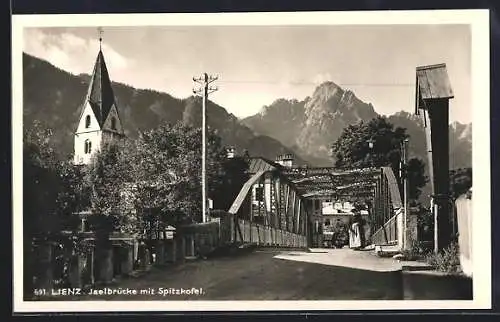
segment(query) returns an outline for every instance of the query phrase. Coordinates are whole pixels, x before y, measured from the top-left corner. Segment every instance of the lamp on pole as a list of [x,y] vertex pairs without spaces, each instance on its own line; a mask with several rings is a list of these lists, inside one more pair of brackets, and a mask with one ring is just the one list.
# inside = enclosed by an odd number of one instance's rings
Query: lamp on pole
[[373,151],[375,140],[374,142],[373,138],[369,138],[371,139],[367,140],[369,150],[371,151],[369,152],[370,158],[370,164],[373,169],[374,164],[373,159]]

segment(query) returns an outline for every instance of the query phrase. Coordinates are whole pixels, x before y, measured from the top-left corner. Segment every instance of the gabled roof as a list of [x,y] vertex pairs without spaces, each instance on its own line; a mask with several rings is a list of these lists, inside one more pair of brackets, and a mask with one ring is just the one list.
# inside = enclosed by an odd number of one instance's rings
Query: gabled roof
[[248,171],[253,174],[258,172],[261,171],[273,171],[277,169],[281,169],[283,167],[279,164],[264,158],[260,157],[254,157],[250,159],[250,162]]
[[440,99],[449,99],[454,97],[453,91],[451,87],[445,63],[433,65],[416,67],[416,112],[418,115],[418,109],[423,107],[419,105],[422,101],[425,105],[425,100]]
[[110,111],[112,106],[115,102],[115,99],[107,67],[103,55],[102,50],[99,50],[91,77],[88,89],[86,100],[91,106],[100,126],[102,127]]

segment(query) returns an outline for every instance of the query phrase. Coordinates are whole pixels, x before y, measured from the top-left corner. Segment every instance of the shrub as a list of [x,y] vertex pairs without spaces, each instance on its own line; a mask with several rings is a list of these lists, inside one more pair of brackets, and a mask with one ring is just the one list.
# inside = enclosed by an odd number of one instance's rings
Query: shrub
[[459,248],[457,242],[452,242],[447,248],[436,254],[432,253],[426,256],[426,261],[432,266],[438,270],[446,273],[453,274],[459,274],[462,272],[460,264]]
[[418,240],[429,240],[427,241],[433,240],[434,236],[434,216],[432,212],[428,209],[419,204],[416,207],[417,220],[418,232]]
[[413,241],[411,246],[409,250],[403,250],[402,254],[406,260],[411,260],[409,261],[418,260],[422,260],[424,259],[430,254],[431,250],[425,242],[417,241]]
[[210,217],[215,218],[221,218],[225,217],[229,215],[227,211],[218,209],[212,209],[214,210],[210,210]]

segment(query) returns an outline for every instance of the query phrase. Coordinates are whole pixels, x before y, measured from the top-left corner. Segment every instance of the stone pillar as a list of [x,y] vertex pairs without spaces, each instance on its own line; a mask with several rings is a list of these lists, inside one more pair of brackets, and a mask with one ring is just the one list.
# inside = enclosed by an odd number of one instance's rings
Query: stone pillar
[[177,249],[176,240],[174,239],[170,239],[168,240],[167,240],[165,245],[166,251],[166,261],[170,263],[175,263],[177,259]]
[[191,235],[189,239],[189,252],[188,256],[194,257],[195,255],[195,240],[194,235]]
[[152,257],[151,255],[151,251],[150,251],[149,247],[145,246],[143,256],[144,256],[142,261],[143,265],[143,268],[146,268],[150,266]]
[[54,245],[50,242],[41,242],[39,246],[38,246],[39,266],[35,287],[38,288],[48,289],[52,288],[54,279],[53,272],[52,254]]
[[178,258],[182,263],[185,259],[185,255],[186,256],[185,252],[186,248],[186,238],[185,236],[181,236],[178,242]]
[[158,240],[156,247],[156,265],[164,265],[165,261],[165,244],[164,240]]
[[131,245],[123,249],[125,255],[121,264],[121,266],[122,274],[126,275],[131,273],[133,269],[134,257],[134,247],[135,246]]
[[76,254],[72,256],[69,268],[69,280],[71,287],[78,288],[82,287],[82,270],[84,265],[84,261],[87,259],[83,256],[84,255]]
[[90,274],[90,281],[89,281],[91,285],[94,285],[96,280],[96,268],[95,270],[96,264],[96,248],[94,245],[89,252],[91,253],[86,255],[89,256],[90,260],[90,263],[88,260],[87,263],[89,263],[90,267],[88,267]]
[[137,254],[138,268],[141,269],[145,269],[146,265],[146,256],[145,251],[146,253],[146,247],[144,243],[142,241],[138,243],[137,248]]
[[136,262],[139,260],[138,254],[139,252],[139,242],[136,240],[134,240],[133,245],[133,257],[134,255],[133,261]]
[[108,283],[112,281],[113,277],[113,249],[110,244],[109,246],[104,247],[100,250],[99,251],[100,255],[99,262],[99,281],[104,283]]

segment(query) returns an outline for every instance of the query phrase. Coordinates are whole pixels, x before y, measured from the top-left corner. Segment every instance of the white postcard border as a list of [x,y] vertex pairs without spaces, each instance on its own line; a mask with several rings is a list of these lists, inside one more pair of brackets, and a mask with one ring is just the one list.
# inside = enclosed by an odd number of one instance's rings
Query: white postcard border
[[[17,313],[30,312],[59,312],[162,311],[189,311],[292,310],[374,310],[387,309],[391,310],[414,309],[491,309],[491,223],[490,176],[489,59],[489,10],[423,10],[416,11],[313,12],[247,13],[159,14],[109,14],[77,15],[13,15],[12,20],[12,106],[13,196],[13,311]],[[212,25],[226,26],[289,25],[389,25],[429,24],[469,24],[471,28],[472,43],[471,54],[473,130],[473,183],[474,191],[473,252],[474,256],[473,301],[467,301],[195,301],[73,301],[39,302],[23,301],[23,280],[22,276],[23,258],[23,241],[22,155],[23,75],[22,70],[23,28],[31,27],[122,26],[153,26]]]

